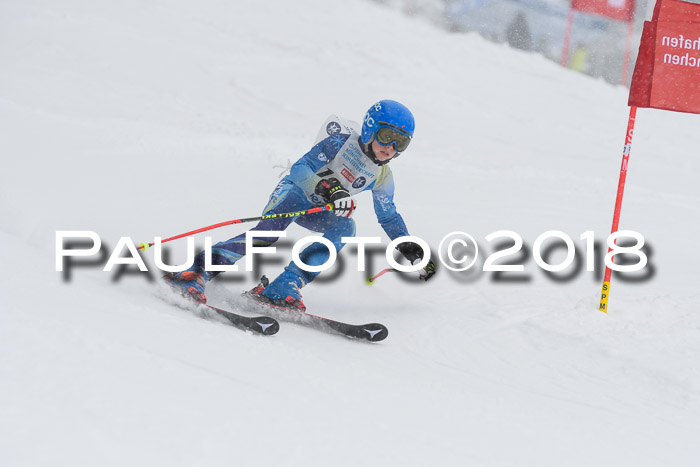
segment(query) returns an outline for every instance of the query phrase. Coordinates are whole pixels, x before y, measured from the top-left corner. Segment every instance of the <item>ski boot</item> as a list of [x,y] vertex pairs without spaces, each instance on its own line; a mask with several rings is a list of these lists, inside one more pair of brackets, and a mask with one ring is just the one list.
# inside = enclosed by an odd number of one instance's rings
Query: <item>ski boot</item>
[[193,301],[204,304],[207,300],[204,293],[206,279],[205,274],[193,266],[189,269],[178,273],[170,273],[165,275],[162,279],[175,291],[179,293],[184,297]]
[[252,289],[249,294],[255,301],[274,305],[278,307],[302,312],[306,312],[306,307],[303,302],[299,289],[305,285],[303,279],[292,272],[286,270],[271,283],[266,276],[262,277],[259,285]]

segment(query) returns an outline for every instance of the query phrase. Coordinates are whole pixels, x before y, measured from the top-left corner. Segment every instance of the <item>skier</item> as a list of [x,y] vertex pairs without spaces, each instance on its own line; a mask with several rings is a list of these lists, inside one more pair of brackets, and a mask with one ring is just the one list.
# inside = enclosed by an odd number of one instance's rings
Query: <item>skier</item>
[[[348,127],[348,134],[343,134],[338,123],[329,123],[326,129],[329,136],[318,143],[292,166],[289,175],[282,179],[272,193],[262,215],[299,211],[331,203],[334,209],[296,217],[282,217],[260,221],[252,230],[261,231],[283,231],[293,222],[310,230],[322,233],[339,251],[344,245],[340,238],[355,236],[355,222],[351,217],[357,205],[354,196],[363,191],[371,190],[378,221],[391,239],[410,235],[393,202],[394,187],[393,176],[387,164],[406,150],[414,134],[414,117],[407,107],[393,100],[383,100],[374,104],[365,115],[360,136]],[[299,290],[320,273],[305,271],[292,261],[270,285],[262,283],[251,291],[258,300],[301,311],[306,311]],[[169,285],[189,298],[202,303],[206,303],[205,284],[219,273],[204,270],[204,251],[196,256],[193,266],[179,273],[168,274],[163,278]],[[212,246],[212,265],[232,265],[245,255],[246,233]],[[299,254],[300,258],[306,265],[315,266],[324,264],[329,258],[328,248],[320,243],[312,243]],[[411,264],[423,259],[424,253],[420,246],[412,242],[405,242],[396,247]],[[435,264],[429,260],[420,278],[427,280],[435,274]],[[278,238],[255,237],[255,246],[268,246],[274,243]]]

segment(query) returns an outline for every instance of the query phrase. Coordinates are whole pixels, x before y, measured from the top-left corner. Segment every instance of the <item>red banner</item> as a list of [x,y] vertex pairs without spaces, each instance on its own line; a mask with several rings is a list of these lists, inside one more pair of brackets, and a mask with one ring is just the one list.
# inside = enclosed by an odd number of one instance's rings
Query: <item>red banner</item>
[[583,12],[595,14],[626,22],[632,21],[634,12],[635,0],[572,0],[571,8]]
[[664,21],[679,22],[700,22],[700,5],[693,3],[677,0],[659,0],[655,6],[652,22]]
[[630,90],[629,105],[637,107],[648,107],[683,112],[700,113],[700,5],[676,0],[658,0],[651,23],[645,22],[637,61],[635,67]]

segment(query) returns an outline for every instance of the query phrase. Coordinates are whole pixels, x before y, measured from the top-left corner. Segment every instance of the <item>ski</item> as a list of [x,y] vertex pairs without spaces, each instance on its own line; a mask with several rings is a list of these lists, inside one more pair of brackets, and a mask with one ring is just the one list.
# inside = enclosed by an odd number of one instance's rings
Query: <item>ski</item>
[[384,325],[377,323],[371,323],[360,325],[356,325],[329,319],[286,307],[280,306],[260,299],[259,295],[248,292],[243,292],[243,296],[252,303],[256,305],[256,309],[263,313],[274,317],[283,321],[294,323],[332,334],[342,335],[351,338],[365,340],[372,342],[378,342],[384,340],[388,335],[388,330]]
[[215,307],[208,304],[200,304],[200,305],[208,308],[227,319],[233,326],[239,329],[251,331],[258,334],[265,335],[273,335],[277,333],[280,327],[278,322],[273,318],[268,316],[248,317],[234,313],[230,311]]
[[223,317],[233,326],[242,330],[247,330],[260,335],[273,335],[277,333],[280,327],[278,322],[274,319],[268,316],[248,317],[220,308],[202,302],[176,288],[170,287],[170,291],[180,296],[181,300],[176,303],[166,300],[170,304],[191,312],[195,310],[191,307],[205,307]]

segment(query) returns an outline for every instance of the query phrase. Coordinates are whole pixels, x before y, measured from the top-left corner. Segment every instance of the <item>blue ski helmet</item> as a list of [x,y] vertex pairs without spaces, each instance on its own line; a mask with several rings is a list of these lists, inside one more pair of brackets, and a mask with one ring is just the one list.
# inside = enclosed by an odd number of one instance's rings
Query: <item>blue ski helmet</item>
[[374,104],[366,113],[363,122],[361,137],[362,144],[370,144],[377,136],[377,131],[383,128],[389,128],[398,132],[396,136],[403,136],[403,138],[391,138],[391,132],[384,138],[378,138],[378,142],[385,146],[392,143],[398,154],[405,150],[413,135],[415,126],[414,118],[409,109],[397,101],[389,100],[381,100]]

